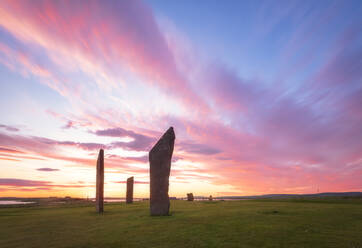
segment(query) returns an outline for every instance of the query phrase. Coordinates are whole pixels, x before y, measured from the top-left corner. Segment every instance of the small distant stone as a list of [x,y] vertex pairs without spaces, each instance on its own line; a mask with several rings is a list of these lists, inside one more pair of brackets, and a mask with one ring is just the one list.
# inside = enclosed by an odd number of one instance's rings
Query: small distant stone
[[194,198],[193,193],[188,193],[187,196],[187,201],[194,201]]

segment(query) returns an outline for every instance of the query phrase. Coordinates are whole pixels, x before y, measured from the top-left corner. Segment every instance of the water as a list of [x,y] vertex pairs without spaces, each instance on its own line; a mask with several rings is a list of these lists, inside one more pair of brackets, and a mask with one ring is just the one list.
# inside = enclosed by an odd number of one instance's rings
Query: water
[[0,201],[0,205],[20,205],[27,204],[36,203],[34,202],[27,202],[17,201],[11,200],[9,201]]
[[[111,203],[122,202],[126,202],[126,199],[109,199],[105,198],[104,201],[104,202]],[[133,198],[134,203],[136,201],[142,201],[142,199],[138,198]],[[95,201],[94,199],[93,201]]]
[[[249,199],[241,198],[225,198],[221,199],[217,198],[213,198],[213,201],[234,201],[247,200]],[[194,198],[194,201],[209,201],[209,199],[207,198]],[[186,200],[187,202],[187,198],[181,198],[181,200]]]
[[[239,198],[222,198],[224,199],[213,198],[213,201],[234,201],[247,200],[249,199]],[[124,202],[127,200],[125,199],[109,199],[105,198],[104,201],[104,202],[113,203],[120,202]],[[195,198],[194,201],[209,201],[209,198]],[[139,198],[133,198],[133,201],[143,201],[143,199]],[[177,200],[187,200],[187,198],[177,198]],[[95,201],[94,199],[93,201]]]

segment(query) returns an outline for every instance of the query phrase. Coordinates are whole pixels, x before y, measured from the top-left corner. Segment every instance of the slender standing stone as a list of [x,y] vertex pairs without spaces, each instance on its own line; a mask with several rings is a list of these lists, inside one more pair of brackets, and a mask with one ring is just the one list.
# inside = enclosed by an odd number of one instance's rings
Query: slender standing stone
[[97,166],[96,185],[96,211],[99,213],[103,213],[104,199],[104,153],[103,149],[100,149],[97,161]]
[[170,202],[168,193],[169,185],[169,179],[171,163],[172,156],[174,148],[175,136],[174,130],[171,126],[151,150],[149,153],[150,169],[150,214],[154,216],[161,215],[169,215]]
[[211,194],[209,197],[209,201],[213,201],[213,198]]
[[187,201],[194,201],[194,198],[193,193],[187,193]]
[[134,177],[131,177],[127,179],[127,186],[126,199],[126,203],[133,203],[133,191]]

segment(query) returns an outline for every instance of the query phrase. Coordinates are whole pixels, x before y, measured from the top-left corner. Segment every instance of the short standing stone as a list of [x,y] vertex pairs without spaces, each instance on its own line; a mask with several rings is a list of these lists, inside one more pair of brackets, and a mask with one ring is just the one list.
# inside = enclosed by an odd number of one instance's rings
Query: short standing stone
[[209,201],[213,201],[213,198],[211,194],[209,197]]
[[169,185],[169,178],[171,165],[171,161],[174,148],[175,136],[174,130],[171,126],[151,150],[149,153],[150,169],[150,214],[154,216],[161,215],[169,215],[170,202],[168,193]]
[[134,181],[134,177],[131,177],[127,179],[127,188],[126,199],[126,203],[133,203],[133,189]]
[[99,213],[103,213],[104,201],[104,153],[103,149],[100,149],[97,161],[97,165],[96,184],[96,211]]
[[188,193],[187,196],[187,201],[194,201],[194,198],[193,193]]

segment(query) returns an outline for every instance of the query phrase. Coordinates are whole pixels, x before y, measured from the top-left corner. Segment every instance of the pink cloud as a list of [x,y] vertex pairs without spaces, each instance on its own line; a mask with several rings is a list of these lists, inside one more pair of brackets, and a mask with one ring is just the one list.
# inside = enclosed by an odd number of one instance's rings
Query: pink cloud
[[7,186],[32,186],[30,187],[37,186],[45,186],[52,182],[46,181],[28,180],[21,179],[7,178],[0,178],[0,185]]
[[59,169],[47,168],[38,168],[37,171],[51,172],[55,171],[59,171]]
[[[0,24],[19,39],[27,42],[29,41],[41,46],[48,50],[60,52],[66,55],[77,54],[80,63],[84,63],[83,69],[91,67],[99,69],[101,73],[115,75],[115,65],[121,64],[144,78],[143,82],[148,83],[175,97],[181,102],[189,106],[198,106],[197,110],[208,111],[208,107],[202,99],[193,91],[186,78],[180,72],[174,60],[174,56],[156,22],[151,9],[140,1],[110,1],[106,3],[98,1],[83,2],[75,3],[71,1],[53,2],[38,2],[34,4],[26,1],[22,2],[6,1],[0,5],[0,13],[2,17]],[[46,77],[55,76],[46,69],[28,62],[29,56],[19,56],[18,60],[35,74]],[[66,82],[57,80],[57,85],[50,85],[64,95],[69,94],[70,90]]]
[[67,129],[74,127],[74,123],[72,121],[68,121],[66,125],[62,128]]
[[19,129],[18,128],[6,125],[0,124],[0,128],[2,128],[8,131],[15,132],[19,131]]
[[210,146],[202,144],[200,144],[188,141],[181,141],[179,142],[178,142],[177,146],[179,149],[179,150],[187,152],[189,154],[196,154],[211,155],[220,153],[221,151],[220,149],[214,148]]
[[122,147],[122,148],[134,150],[139,151],[149,150],[150,149],[152,144],[155,142],[155,138],[151,137],[132,131],[123,129],[124,128],[111,128],[113,129],[98,130],[94,132],[94,134],[99,136],[118,137],[129,137],[133,139],[133,140],[129,142],[117,141],[119,142],[114,142],[110,144],[110,148],[117,148]]
[[5,154],[0,154],[0,156],[5,157],[0,159],[11,160],[13,160],[18,161],[26,159],[37,160],[41,160],[45,161],[46,159],[38,157],[31,156],[27,155],[26,156],[16,155],[9,154],[3,153]]
[[14,161],[19,162],[17,161],[21,161],[22,160],[12,158],[4,157],[0,157],[0,160]]
[[12,149],[1,147],[0,146],[0,151],[1,153],[5,153],[10,154],[8,153],[12,154],[14,153],[17,154],[21,154],[25,152],[23,152],[18,150]]
[[51,190],[59,188],[79,188],[90,187],[94,187],[94,185],[76,184],[53,184],[55,183],[49,181],[31,180],[24,179],[10,178],[0,178],[0,184],[1,190],[5,191],[6,190],[27,191],[47,190]]

